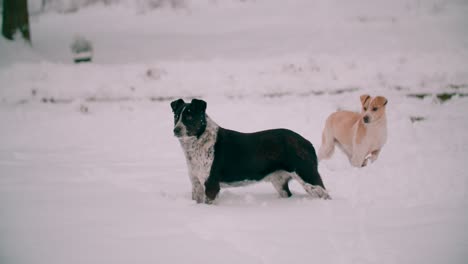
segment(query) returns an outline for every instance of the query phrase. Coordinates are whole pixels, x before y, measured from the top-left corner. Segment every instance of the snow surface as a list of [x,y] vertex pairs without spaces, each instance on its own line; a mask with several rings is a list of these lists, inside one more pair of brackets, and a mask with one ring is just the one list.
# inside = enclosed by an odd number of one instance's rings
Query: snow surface
[[[466,263],[468,259],[468,175],[465,164],[468,153],[468,66],[468,2],[459,0],[447,1],[337,1],[208,1],[192,2],[184,9],[139,13],[127,5],[93,6],[72,14],[47,14],[32,18],[33,47],[0,39],[0,254],[0,264],[125,263]],[[332,159],[319,163],[319,171],[333,199],[328,201],[311,199],[296,182],[291,184],[292,198],[281,199],[269,182],[223,190],[214,205],[200,205],[191,200],[191,188],[181,147],[172,134],[173,121],[169,103],[174,98],[200,97],[208,102],[208,113],[220,126],[246,132],[281,127],[292,129],[310,140],[318,150],[325,118],[336,109],[359,110],[359,97],[364,92],[388,97],[388,141],[376,163],[361,169],[352,168],[344,155],[338,151]],[[90,39],[95,50],[94,63],[74,65],[69,47],[76,33]],[[456,94],[443,104],[436,96],[443,93]],[[423,99],[409,96],[429,94]]]

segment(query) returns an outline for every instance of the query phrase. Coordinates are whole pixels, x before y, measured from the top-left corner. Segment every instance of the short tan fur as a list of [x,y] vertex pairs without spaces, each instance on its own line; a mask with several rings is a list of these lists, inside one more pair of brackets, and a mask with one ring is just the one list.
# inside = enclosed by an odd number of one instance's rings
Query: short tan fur
[[367,94],[363,94],[360,98],[362,108],[360,113],[348,111],[338,111],[330,115],[327,119],[322,135],[322,144],[319,150],[318,156],[319,160],[329,159],[334,152],[335,145],[341,148],[348,158],[352,166],[359,167],[365,167],[369,158],[373,162],[378,158],[379,154],[387,139],[387,130],[386,111],[387,99],[382,96],[372,97]]

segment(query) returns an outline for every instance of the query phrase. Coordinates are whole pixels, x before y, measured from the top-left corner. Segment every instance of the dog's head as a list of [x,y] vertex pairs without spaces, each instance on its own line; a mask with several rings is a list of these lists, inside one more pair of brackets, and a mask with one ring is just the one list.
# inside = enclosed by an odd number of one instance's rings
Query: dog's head
[[205,131],[206,125],[206,115],[205,111],[207,106],[206,102],[202,100],[194,99],[189,103],[185,103],[183,99],[179,99],[171,102],[171,107],[174,114],[174,135],[179,138],[188,137],[192,137],[194,136],[199,137]]
[[387,104],[388,100],[384,97],[383,96],[371,97],[370,95],[364,94],[366,95],[361,95],[360,98],[362,106],[362,119],[363,123],[368,124],[375,122],[379,120],[383,117],[385,116],[385,108]]

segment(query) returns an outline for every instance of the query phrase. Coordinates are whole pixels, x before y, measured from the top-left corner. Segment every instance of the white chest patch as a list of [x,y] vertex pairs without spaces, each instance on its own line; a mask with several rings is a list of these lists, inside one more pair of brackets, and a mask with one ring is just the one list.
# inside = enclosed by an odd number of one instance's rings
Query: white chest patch
[[214,158],[214,147],[216,142],[219,126],[212,121],[208,116],[206,116],[207,124],[205,131],[199,138],[193,137],[184,137],[179,139],[179,140],[184,151],[190,176],[192,181],[198,180],[203,187],[205,182],[209,176],[213,162]]

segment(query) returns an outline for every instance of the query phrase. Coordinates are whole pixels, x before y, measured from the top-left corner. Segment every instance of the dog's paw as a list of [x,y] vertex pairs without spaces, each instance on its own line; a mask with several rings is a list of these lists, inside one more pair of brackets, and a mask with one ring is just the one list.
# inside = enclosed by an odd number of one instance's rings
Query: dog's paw
[[204,203],[208,205],[212,205],[214,202],[214,200],[210,199],[207,197],[206,196]]
[[353,156],[350,160],[351,165],[354,167],[359,168],[363,167],[367,165],[367,159],[362,160],[364,159],[357,157],[359,156]]
[[202,203],[206,200],[205,199],[203,191],[199,191],[201,192],[192,192],[192,200],[196,201],[198,203]]
[[331,197],[327,191],[323,188],[320,186],[315,186],[310,184],[306,184],[304,187],[307,192],[308,193],[315,198],[319,198],[327,200],[330,200],[331,198]]
[[289,194],[287,191],[283,190],[279,192],[280,197],[283,198],[288,198],[293,195],[289,192]]
[[315,190],[318,194],[319,198],[326,200],[331,200],[331,196],[329,194],[326,190],[319,186],[315,186]]
[[365,159],[362,164],[361,167],[366,167],[369,159]]

